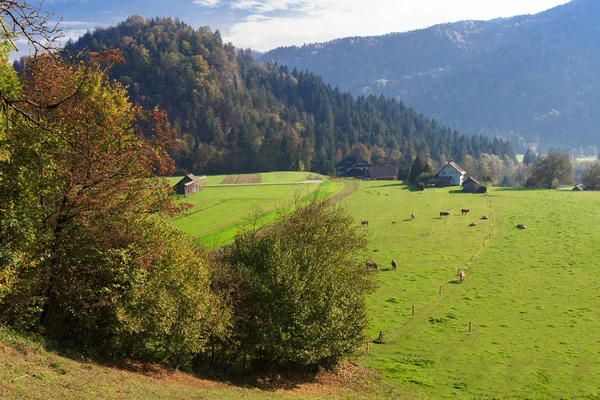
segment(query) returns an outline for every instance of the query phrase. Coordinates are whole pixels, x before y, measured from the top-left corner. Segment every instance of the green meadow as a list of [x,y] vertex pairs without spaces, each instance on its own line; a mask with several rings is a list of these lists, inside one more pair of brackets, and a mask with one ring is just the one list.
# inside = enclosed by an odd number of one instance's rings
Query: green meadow
[[[320,185],[249,186],[208,188],[201,193],[187,199],[196,205],[189,216],[175,220],[175,224],[211,246],[229,242],[252,214],[262,215],[261,223],[269,223],[302,190],[299,197],[320,191],[322,198],[345,192],[342,203],[355,217],[357,227],[364,218],[370,221],[366,231],[370,240],[369,258],[379,264],[381,271],[378,275],[379,287],[369,300],[371,324],[368,333],[371,340],[383,333],[383,344],[372,343],[358,361],[363,365],[381,372],[384,382],[405,392],[431,399],[444,398],[594,398],[600,394],[600,256],[600,193],[494,188],[485,195],[464,194],[454,189],[427,189],[421,194],[398,182],[369,182],[333,181]],[[459,269],[466,271],[466,281],[459,285],[457,275]],[[450,211],[450,217],[439,218],[439,211]],[[393,272],[389,263],[395,259],[399,268]],[[472,210],[466,216],[460,215],[462,207]],[[518,223],[529,225],[527,230],[516,229]],[[416,219],[411,222],[410,213],[416,213]],[[473,221],[479,222],[475,228],[468,225]],[[480,220],[484,213],[490,220]]]
[[[315,195],[320,198],[329,198],[344,189],[344,183],[327,181],[322,183],[292,184],[269,184],[234,186],[215,186],[207,187],[197,193],[181,200],[193,205],[184,214],[173,219],[173,225],[187,232],[209,247],[215,247],[233,240],[238,231],[257,223],[264,225],[273,222],[280,212],[298,200],[303,201],[309,196]],[[284,173],[275,174],[266,174],[272,183],[287,182],[286,179],[305,180],[307,173]]]
[[[484,195],[464,194],[455,189],[426,189],[422,194],[398,182],[327,181],[323,183],[208,187],[187,199],[194,207],[185,215],[172,222],[210,247],[230,242],[238,231],[254,223],[269,224],[295,200],[306,201],[313,196],[338,200],[355,218],[356,226],[367,234],[370,242],[367,258],[379,264],[378,290],[370,296],[368,342],[351,361],[358,368],[353,375],[336,374],[280,386],[247,386],[207,380],[158,368],[153,372],[138,370],[144,366],[116,368],[63,357],[12,333],[0,330],[0,397],[13,398],[208,398],[232,398],[459,399],[599,399],[600,391],[600,192],[492,188]],[[285,182],[292,176],[272,174],[269,179]],[[466,281],[458,283],[457,270],[466,271]],[[527,224],[528,230],[516,229],[518,223]],[[389,262],[396,260],[398,268],[393,272]],[[440,211],[449,211],[451,216],[440,218]],[[362,372],[362,366],[374,371],[374,375]],[[369,226],[359,226],[362,219],[369,219]],[[472,210],[465,216],[460,214],[463,207]]]
[[[380,288],[370,299],[371,323],[370,336],[373,340],[383,331],[383,344],[372,344],[363,361],[367,366],[381,371],[390,385],[410,388],[426,398],[583,398],[596,398],[600,393],[600,266],[598,259],[600,253],[600,193],[506,189],[491,189],[487,195],[462,194],[448,189],[429,189],[422,193],[409,191],[403,184],[361,183],[361,189],[342,203],[355,215],[357,223],[363,219],[369,219],[370,258],[383,267],[378,277]],[[458,268],[467,271],[463,285],[457,282]],[[389,264],[394,258],[398,265],[397,271],[391,271]],[[439,211],[451,211],[450,217],[440,218]],[[460,214],[463,207],[471,210],[467,217]],[[529,230],[516,229],[518,223],[526,224]],[[490,220],[481,220],[482,213],[488,215]],[[417,218],[412,222],[409,215],[414,212]],[[479,226],[469,226],[476,219]]]

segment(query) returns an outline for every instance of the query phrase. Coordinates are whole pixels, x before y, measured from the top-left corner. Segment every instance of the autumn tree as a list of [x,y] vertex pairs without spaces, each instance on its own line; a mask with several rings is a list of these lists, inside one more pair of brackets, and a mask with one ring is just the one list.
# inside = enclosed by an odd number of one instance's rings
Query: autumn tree
[[3,215],[0,248],[8,248],[11,263],[0,265],[0,274],[10,287],[0,298],[0,321],[16,326],[44,331],[57,338],[66,338],[91,351],[111,356],[143,356],[158,350],[168,361],[184,366],[201,349],[210,334],[216,334],[226,325],[226,314],[211,291],[206,257],[191,239],[167,226],[160,218],[180,211],[184,205],[173,202],[171,189],[166,181],[153,176],[172,173],[174,164],[168,153],[175,136],[164,113],[158,110],[147,112],[129,103],[125,88],[107,77],[105,69],[120,58],[116,53],[93,54],[86,60],[67,62],[49,55],[34,58],[24,75],[22,90],[15,90],[20,109],[7,108],[3,147],[8,150],[7,160],[0,165],[2,207],[11,210],[8,216]]

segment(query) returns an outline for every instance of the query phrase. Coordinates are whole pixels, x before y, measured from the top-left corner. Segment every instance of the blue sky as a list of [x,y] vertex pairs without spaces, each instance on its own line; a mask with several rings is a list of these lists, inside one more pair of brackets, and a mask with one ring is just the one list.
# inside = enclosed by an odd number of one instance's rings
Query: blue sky
[[225,40],[230,41],[237,47],[250,47],[256,50],[265,51],[281,46],[328,41],[339,37],[378,35],[394,32],[401,32],[426,27],[439,23],[470,19],[489,19],[539,12],[567,2],[569,0],[119,0],[45,0],[45,8],[54,10],[57,18],[63,17],[63,27],[71,28],[67,37],[75,38],[97,26],[108,26],[116,24],[129,16],[136,14],[145,17],[168,16],[177,17],[194,27],[207,26],[220,30]]

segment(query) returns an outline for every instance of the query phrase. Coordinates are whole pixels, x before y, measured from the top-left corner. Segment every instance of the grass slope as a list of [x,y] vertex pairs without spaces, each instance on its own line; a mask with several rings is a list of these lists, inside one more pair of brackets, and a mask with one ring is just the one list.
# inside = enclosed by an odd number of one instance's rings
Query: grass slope
[[[433,399],[444,398],[598,398],[600,377],[600,290],[598,254],[600,214],[599,193],[492,189],[488,195],[471,195],[455,193],[446,189],[431,189],[422,193],[409,191],[404,185],[375,183],[362,183],[358,192],[344,201],[358,222],[368,218],[372,259],[386,269],[379,274],[380,288],[370,299],[371,337],[376,338],[380,331],[384,331],[384,344],[371,346],[370,355],[363,361],[369,366],[383,372],[389,383],[401,387],[418,389],[423,396]],[[464,284],[455,282],[458,268],[468,271]],[[472,228],[467,225],[487,213],[492,218]],[[392,258],[398,262],[398,271],[387,270]],[[439,211],[451,211],[451,217],[440,219]],[[527,223],[529,230],[516,230],[517,223]],[[469,216],[460,216],[460,208],[471,208]],[[416,221],[410,221],[411,212],[416,213]]]

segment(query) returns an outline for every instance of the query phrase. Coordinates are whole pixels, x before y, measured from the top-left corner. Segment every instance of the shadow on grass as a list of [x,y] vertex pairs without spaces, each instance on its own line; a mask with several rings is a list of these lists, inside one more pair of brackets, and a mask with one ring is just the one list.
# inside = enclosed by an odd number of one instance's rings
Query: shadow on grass
[[456,285],[460,284],[460,280],[458,279],[456,280],[452,280],[447,282],[447,284],[452,284]]
[[[72,341],[58,341],[35,334],[24,332],[18,332],[6,329],[0,329],[0,342],[7,345],[24,354],[33,351],[44,351],[49,356],[55,356],[85,365],[93,364],[118,371],[126,371],[156,380],[169,381],[175,374],[184,373],[192,377],[217,383],[221,383],[245,389],[252,388],[268,392],[274,392],[282,390],[297,390],[301,385],[319,382],[318,375],[325,369],[317,366],[276,366],[257,369],[255,373],[247,370],[244,375],[238,365],[226,372],[215,370],[209,370],[207,364],[200,370],[178,370],[150,360],[146,361],[134,361],[127,359],[113,360],[79,348]],[[71,368],[77,368],[55,359],[49,366],[62,374],[68,373]]]

